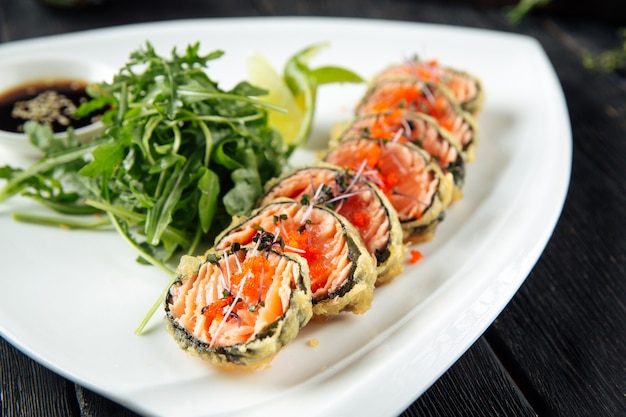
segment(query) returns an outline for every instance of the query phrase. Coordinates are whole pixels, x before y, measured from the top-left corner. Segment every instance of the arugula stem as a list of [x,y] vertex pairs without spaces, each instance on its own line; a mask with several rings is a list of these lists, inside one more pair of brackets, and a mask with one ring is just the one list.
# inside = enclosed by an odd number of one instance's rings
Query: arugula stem
[[60,202],[46,200],[45,198],[38,195],[32,195],[28,194],[28,198],[29,197],[36,201],[40,203],[44,206],[60,214],[69,215],[94,215],[99,213],[99,210],[92,207],[86,205],[76,204],[71,204]]
[[189,247],[186,252],[189,256],[190,255],[194,254],[200,242],[203,235],[201,227],[197,227],[195,232],[193,241]]
[[156,188],[155,189],[153,197],[156,201],[157,200],[161,197],[165,184],[171,175],[171,173],[167,170],[162,170],[160,173]]
[[95,229],[101,227],[111,225],[109,218],[105,217],[90,221],[81,221],[65,218],[39,215],[21,212],[15,212],[12,216],[15,221],[34,224],[60,227],[60,228],[69,230],[74,229]]
[[148,105],[143,103],[139,104],[132,103],[127,107],[132,108],[139,108],[148,109],[150,110],[145,110],[136,115],[136,116],[125,119],[125,124],[133,124],[138,121],[141,121],[151,116],[159,115],[160,114],[157,110],[152,107]]
[[158,308],[162,305],[165,299],[168,290],[175,281],[177,277],[176,273],[173,273],[171,278],[164,289],[159,296],[155,301],[138,326],[135,330],[135,335],[140,335],[143,331],[145,327],[155,313]]
[[544,5],[548,4],[550,0],[520,0],[519,3],[514,6],[506,13],[506,17],[510,23],[515,25],[520,23],[523,18],[535,8]]
[[[85,204],[118,217],[131,224],[140,224],[146,221],[146,215],[141,213],[126,209],[120,206],[88,199]],[[169,225],[163,233],[164,238],[178,244],[182,247],[186,247],[190,242],[188,235],[182,231],[170,226]]]
[[10,179],[0,191],[0,203],[6,200],[15,194],[19,189],[17,186],[22,182],[40,173],[45,172],[57,166],[71,162],[80,158],[97,147],[98,143],[93,145],[80,147],[80,148],[57,154],[50,155],[41,159],[37,162],[18,174],[14,177]]
[[173,153],[178,154],[180,146],[182,142],[181,133],[180,129],[177,124],[172,123],[171,128],[173,130],[174,134],[174,140],[172,150]]
[[198,120],[198,123],[205,139],[205,153],[203,162],[204,166],[209,166],[209,164],[213,147],[213,139],[211,131],[203,120]]
[[85,200],[85,204],[105,212],[108,212],[116,216],[121,218],[127,222],[132,223],[139,223],[145,220],[145,215],[131,210],[128,210],[120,206],[115,205],[90,199]]
[[174,275],[176,271],[174,271],[168,267],[162,262],[155,258],[151,255],[142,249],[129,234],[123,229],[115,216],[111,213],[107,213],[112,223],[115,227],[118,232],[139,254],[139,256],[152,265],[157,267],[165,272],[169,275]]
[[286,109],[276,105],[262,101],[261,100],[240,95],[227,93],[217,93],[213,92],[196,90],[191,90],[182,88],[178,90],[181,96],[187,96],[200,97],[208,99],[212,98],[223,99],[235,100],[247,102],[255,105],[256,106],[263,107],[282,112],[286,114]]
[[162,122],[163,118],[161,115],[157,115],[150,118],[145,125],[143,133],[141,142],[143,146],[144,153],[151,165],[153,165],[156,163],[150,151],[150,147],[149,143],[154,131],[161,122]]
[[237,117],[229,117],[210,115],[203,116],[199,115],[192,115],[185,117],[180,118],[181,121],[187,121],[196,120],[209,122],[222,123],[227,124],[236,122],[237,123],[243,123],[250,122],[262,119],[264,115],[260,113],[257,113],[252,115]]

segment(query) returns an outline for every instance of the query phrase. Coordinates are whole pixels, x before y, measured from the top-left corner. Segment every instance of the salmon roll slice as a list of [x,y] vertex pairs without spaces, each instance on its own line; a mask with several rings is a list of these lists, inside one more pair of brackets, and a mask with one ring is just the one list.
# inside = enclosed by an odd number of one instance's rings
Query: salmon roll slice
[[167,292],[165,307],[169,330],[183,349],[225,368],[259,369],[267,365],[282,348],[295,338],[299,331],[312,317],[312,308],[308,264],[299,256],[275,251],[269,248],[235,246],[222,252],[205,256],[183,256],[177,270],[178,277]]
[[409,77],[400,77],[384,79],[371,87],[357,107],[357,115],[382,112],[399,108],[414,112],[423,113],[432,117],[458,142],[462,149],[464,159],[469,162],[474,160],[475,146],[479,137],[475,121],[471,114],[461,109],[457,101],[451,96],[447,90],[438,84],[424,81]]
[[415,56],[401,63],[390,66],[376,76],[374,80],[374,84],[385,79],[399,77],[414,77],[422,80],[440,84],[446,87],[463,109],[475,116],[480,112],[484,99],[484,91],[480,79],[476,76],[468,72],[440,65],[439,60],[432,60],[424,61]]
[[453,184],[452,175],[443,173],[437,164],[433,162],[427,153],[413,144],[406,142],[357,137],[344,139],[325,156],[325,161],[340,166],[356,169],[365,163],[364,174],[381,189],[389,199],[396,210],[404,231],[404,240],[413,243],[432,239],[437,226],[443,219],[452,197]]
[[396,109],[377,113],[365,114],[354,119],[345,131],[339,138],[361,136],[367,138],[379,138],[389,140],[399,140],[410,141],[425,150],[437,162],[444,172],[449,172],[453,175],[457,197],[454,199],[460,198],[463,183],[465,175],[465,163],[460,145],[446,130],[442,129],[435,119],[423,113],[412,112],[401,109]]
[[331,164],[319,163],[314,166],[299,168],[266,184],[266,191],[259,205],[265,205],[276,199],[283,197],[299,200],[303,198],[317,196],[313,203],[330,207],[354,225],[369,252],[376,259],[377,275],[376,285],[387,283],[403,271],[403,263],[407,255],[406,247],[403,242],[403,231],[396,212],[391,203],[378,187],[359,173],[337,167]]
[[375,260],[367,250],[356,229],[346,219],[329,208],[308,203],[304,204],[292,199],[280,198],[256,210],[246,219],[242,221],[237,220],[216,238],[214,249],[218,251],[228,248],[234,243],[245,245],[253,243],[253,239],[258,239],[258,231],[262,231],[261,239],[272,243],[274,248],[298,254],[307,260],[310,272],[313,312],[314,316],[333,316],[345,311],[361,314],[370,309],[377,274]]

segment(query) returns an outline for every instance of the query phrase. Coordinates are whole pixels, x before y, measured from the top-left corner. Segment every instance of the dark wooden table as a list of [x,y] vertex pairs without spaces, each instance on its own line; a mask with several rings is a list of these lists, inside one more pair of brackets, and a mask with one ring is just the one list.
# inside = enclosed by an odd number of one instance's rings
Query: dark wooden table
[[[546,249],[520,291],[482,337],[433,386],[406,410],[402,416],[626,416],[626,82],[623,71],[604,74],[589,71],[582,65],[581,54],[585,49],[594,53],[619,46],[618,28],[626,23],[625,7],[617,2],[554,2],[552,6],[529,15],[518,25],[511,25],[505,17],[504,1],[434,2],[402,0],[343,0],[339,1],[249,0],[212,1],[208,0],[109,0],[80,11],[50,9],[32,0],[0,0],[0,42],[5,42],[86,29],[139,22],[204,17],[300,15],[368,17],[438,23],[493,29],[529,35],[539,40],[555,68],[566,96],[573,132],[573,167],[570,187],[562,216]],[[0,338],[0,358],[2,382],[1,416],[134,416],[132,412],[45,369]]]

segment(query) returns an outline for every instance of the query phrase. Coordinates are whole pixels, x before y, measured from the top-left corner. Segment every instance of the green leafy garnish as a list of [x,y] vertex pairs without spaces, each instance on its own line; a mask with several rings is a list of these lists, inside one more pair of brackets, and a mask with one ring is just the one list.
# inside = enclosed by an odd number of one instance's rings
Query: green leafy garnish
[[588,69],[602,73],[612,73],[626,68],[626,28],[620,28],[618,34],[620,42],[620,45],[611,49],[603,51],[597,54],[593,54],[585,49],[582,53],[583,65]]
[[174,48],[169,59],[159,56],[149,42],[133,54],[110,83],[104,82],[89,87],[93,99],[79,109],[79,114],[105,109],[102,120],[106,127],[104,132],[88,144],[79,144],[72,131],[66,138],[57,139],[46,126],[27,123],[26,130],[31,140],[45,155],[29,168],[0,167],[0,178],[7,180],[0,192],[0,203],[17,194],[32,198],[61,214],[100,213],[98,220],[82,221],[16,214],[16,220],[74,228],[113,226],[138,252],[141,260],[173,273],[167,262],[178,252],[193,252],[201,239],[213,236],[227,224],[231,216],[247,214],[262,192],[262,184],[281,173],[287,163],[288,151],[281,138],[267,123],[267,104],[258,100],[266,91],[243,81],[229,91],[224,91],[206,73],[209,62],[223,56],[221,50],[201,55],[198,43],[188,46],[182,55]]
[[[259,100],[267,91],[243,80],[227,92],[206,74],[209,63],[224,54],[218,50],[205,54],[200,53],[199,43],[189,45],[182,54],[174,48],[169,59],[159,56],[151,44],[135,51],[111,81],[90,85],[87,90],[92,99],[78,108],[77,115],[82,117],[96,111],[101,112],[105,131],[87,144],[79,142],[71,129],[64,138],[55,137],[49,127],[27,121],[25,128],[31,142],[43,152],[43,157],[28,168],[0,167],[0,180],[6,180],[0,191],[0,203],[16,195],[31,198],[57,213],[54,217],[15,212],[14,220],[69,229],[113,228],[138,254],[137,261],[156,266],[175,279],[175,271],[169,262],[182,253],[192,254],[203,241],[209,242],[237,215],[246,215],[253,209],[268,180],[281,174],[287,165],[290,153],[305,141],[310,129],[317,86],[330,82],[359,81],[360,77],[346,70],[334,67],[310,69],[306,60],[321,47],[313,46],[294,56],[288,63],[285,76],[296,95],[302,95],[306,100],[307,120],[296,142],[287,147],[278,131],[268,124],[268,110],[282,110],[275,105]],[[136,330],[141,331],[163,300],[164,291]],[[87,220],[78,220],[78,215],[90,215]]]
[[530,13],[534,9],[541,6],[548,4],[551,0],[520,0],[517,4],[508,10],[506,14],[506,17],[511,24],[515,25],[520,23],[526,15]]
[[326,84],[337,83],[360,83],[364,81],[362,77],[350,70],[345,68],[334,66],[325,66],[317,68],[310,68],[309,64],[309,60],[317,54],[323,48],[328,46],[328,43],[319,43],[308,47],[297,53],[288,60],[284,69],[284,80],[294,96],[302,101],[302,107],[304,111],[304,117],[295,140],[290,144],[291,150],[303,145],[310,134],[314,117],[317,91],[319,86]]

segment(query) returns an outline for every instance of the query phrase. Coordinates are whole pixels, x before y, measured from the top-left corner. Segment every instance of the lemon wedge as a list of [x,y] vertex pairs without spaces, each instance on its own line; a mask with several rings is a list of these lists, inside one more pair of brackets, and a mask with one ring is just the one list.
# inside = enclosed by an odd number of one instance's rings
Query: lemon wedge
[[270,126],[280,132],[283,138],[284,143],[291,144],[298,135],[303,120],[305,116],[304,111],[300,106],[281,76],[265,58],[265,57],[258,53],[254,53],[248,57],[247,63],[247,67],[249,82],[254,85],[270,91],[267,95],[258,97],[260,100],[287,110],[283,112],[271,109],[268,110],[268,122]]

